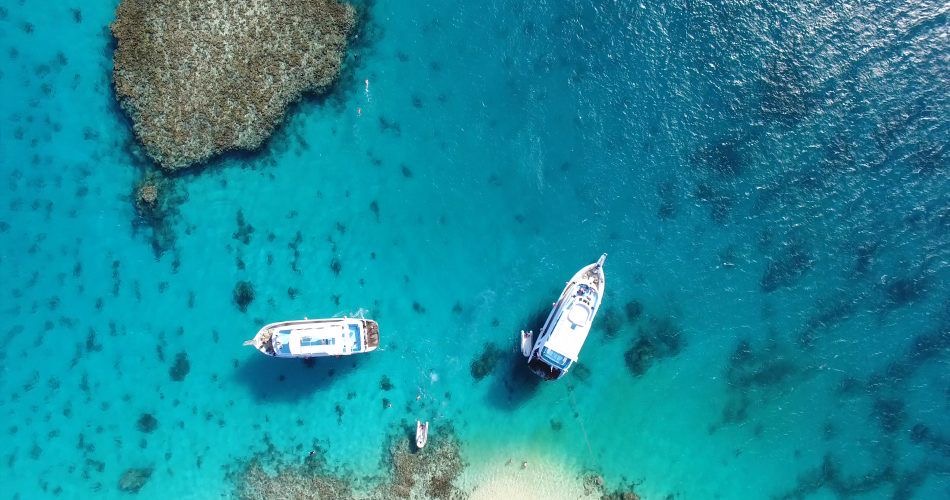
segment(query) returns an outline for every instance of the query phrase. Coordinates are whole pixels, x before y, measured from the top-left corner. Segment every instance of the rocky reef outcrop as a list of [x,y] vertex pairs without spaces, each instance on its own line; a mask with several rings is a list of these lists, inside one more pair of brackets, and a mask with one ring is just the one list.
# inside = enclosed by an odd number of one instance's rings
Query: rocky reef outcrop
[[334,0],[249,0],[235,3],[225,0],[121,0],[111,27],[116,42],[113,77],[118,102],[131,118],[136,135],[149,155],[165,169],[174,170],[194,165],[227,150],[254,150],[269,136],[282,119],[287,106],[307,92],[325,92],[338,76],[356,16],[353,7]]
[[461,457],[459,444],[450,427],[440,427],[436,432],[428,445],[421,450],[414,449],[414,436],[398,433],[392,436],[383,455],[383,465],[386,472],[382,477],[362,477],[350,471],[336,469],[329,464],[318,445],[300,464],[290,463],[270,444],[267,451],[256,454],[246,461],[240,461],[230,468],[228,475],[236,487],[233,496],[243,499],[284,498],[315,500],[353,500],[357,499],[374,500],[409,499],[464,500],[469,495],[455,485],[465,466]]

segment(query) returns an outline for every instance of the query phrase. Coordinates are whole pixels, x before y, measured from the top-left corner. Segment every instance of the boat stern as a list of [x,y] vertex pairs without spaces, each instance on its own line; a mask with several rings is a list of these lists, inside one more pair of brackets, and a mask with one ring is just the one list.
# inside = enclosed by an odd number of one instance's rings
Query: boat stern
[[379,344],[379,327],[377,321],[364,319],[362,322],[362,328],[364,335],[364,342],[365,348],[362,352],[367,352],[375,350]]
[[567,368],[562,369],[546,362],[537,356],[532,356],[528,361],[528,367],[532,372],[546,381],[556,380],[564,376],[567,372]]

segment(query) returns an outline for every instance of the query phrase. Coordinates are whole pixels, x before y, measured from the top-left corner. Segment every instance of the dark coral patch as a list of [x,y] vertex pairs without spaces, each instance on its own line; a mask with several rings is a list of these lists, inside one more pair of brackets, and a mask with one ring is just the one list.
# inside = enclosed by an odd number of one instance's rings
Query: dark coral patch
[[628,321],[633,322],[638,320],[642,314],[643,310],[643,305],[639,301],[634,299],[627,302],[624,307],[624,310]]
[[748,341],[740,341],[730,359],[726,375],[726,379],[731,387],[741,390],[757,387],[777,386],[783,383],[799,370],[794,362],[781,353],[776,346],[770,344],[760,353],[756,353]]
[[623,319],[622,317],[615,308],[608,308],[604,313],[603,318],[601,323],[604,329],[606,339],[612,339],[616,337],[621,330],[623,323]]
[[233,233],[232,237],[246,245],[249,244],[251,237],[255,230],[253,226],[246,221],[243,211],[239,209],[236,215],[237,230]]
[[742,160],[739,148],[739,143],[734,140],[719,140],[709,144],[697,152],[697,163],[703,168],[719,176],[728,178],[738,176],[742,171]]
[[924,297],[927,291],[927,283],[925,279],[921,278],[912,278],[902,277],[891,280],[885,287],[886,295],[889,303],[895,307],[904,305],[915,302]]
[[706,182],[700,182],[692,193],[693,197],[707,205],[710,211],[710,215],[715,222],[722,224],[726,222],[731,211],[735,204],[735,201],[730,193],[721,187],[715,187]]
[[378,122],[380,131],[385,133],[389,133],[395,136],[401,136],[401,125],[395,121],[391,121],[384,116],[380,116]]
[[140,431],[144,433],[151,433],[157,428],[158,424],[158,420],[150,413],[143,413],[140,417],[137,422],[137,426]]
[[481,380],[491,373],[495,368],[504,355],[504,351],[499,348],[493,343],[488,343],[485,347],[481,354],[476,357],[472,362],[470,366],[470,370],[472,377],[476,380]]
[[681,330],[670,318],[652,318],[647,325],[639,329],[638,337],[634,340],[633,344],[624,354],[625,364],[634,376],[643,376],[654,362],[660,359],[677,355],[681,352],[685,344]]
[[576,364],[572,368],[572,372],[577,379],[583,382],[588,380],[591,374],[591,371],[586,364]]
[[236,283],[233,292],[233,300],[234,302],[241,312],[246,312],[248,307],[253,301],[255,297],[254,289],[252,283],[248,281],[240,281]]
[[674,185],[671,181],[660,183],[658,187],[659,204],[657,210],[657,217],[662,220],[674,219],[676,215],[676,197]]
[[175,360],[172,366],[169,370],[169,375],[173,381],[183,381],[190,371],[190,363],[186,352],[181,352],[176,355]]
[[330,268],[334,275],[338,276],[341,272],[342,268],[342,264],[338,258],[333,257],[330,263]]
[[370,204],[370,209],[374,216],[377,223],[380,219],[380,211],[378,203],[375,199]]
[[874,402],[871,413],[872,418],[879,424],[885,433],[891,434],[901,429],[906,417],[905,405],[902,400],[894,399],[881,399]]
[[760,282],[761,289],[767,293],[786,287],[790,287],[800,280],[813,266],[813,260],[801,243],[791,242],[780,253],[769,260]]

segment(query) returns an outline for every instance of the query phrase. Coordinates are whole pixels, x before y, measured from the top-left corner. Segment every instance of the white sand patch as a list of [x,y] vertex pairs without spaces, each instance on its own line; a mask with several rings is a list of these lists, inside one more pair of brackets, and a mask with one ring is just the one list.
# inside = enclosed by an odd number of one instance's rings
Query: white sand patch
[[[500,454],[487,460],[481,459],[467,467],[457,483],[463,490],[471,493],[472,500],[505,498],[515,500],[562,498],[566,499],[581,498],[599,498],[599,492],[591,491],[586,493],[581,476],[578,470],[554,457],[540,455],[534,452],[528,455],[523,453]],[[522,469],[523,462],[527,462],[526,466]]]

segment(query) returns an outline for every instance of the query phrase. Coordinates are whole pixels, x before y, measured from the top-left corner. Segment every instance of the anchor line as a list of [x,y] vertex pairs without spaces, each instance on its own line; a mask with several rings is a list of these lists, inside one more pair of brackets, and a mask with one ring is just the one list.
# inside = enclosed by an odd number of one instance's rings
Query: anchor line
[[578,415],[577,420],[580,425],[585,442],[587,447],[590,461],[594,459],[591,446],[588,436],[580,411],[577,408],[577,404],[572,391],[569,391],[569,396],[571,400],[573,411]]

